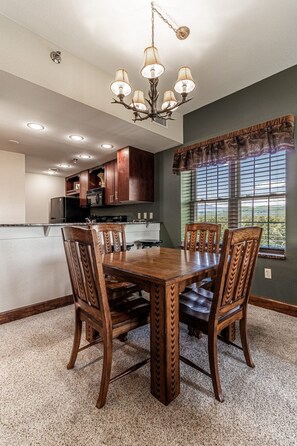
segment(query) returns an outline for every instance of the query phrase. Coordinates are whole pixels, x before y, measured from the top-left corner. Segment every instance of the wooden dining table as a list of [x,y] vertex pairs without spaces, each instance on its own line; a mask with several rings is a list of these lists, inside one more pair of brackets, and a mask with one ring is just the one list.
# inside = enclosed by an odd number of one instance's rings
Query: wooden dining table
[[211,277],[215,275],[219,260],[219,255],[206,253],[184,251],[184,250],[159,247],[108,254],[103,255],[103,268],[105,273],[139,285],[144,290],[150,294],[151,310],[150,322],[151,326],[150,334],[151,356],[151,393],[166,406],[180,394],[179,328],[179,293],[183,291],[187,285],[197,282],[206,277]]

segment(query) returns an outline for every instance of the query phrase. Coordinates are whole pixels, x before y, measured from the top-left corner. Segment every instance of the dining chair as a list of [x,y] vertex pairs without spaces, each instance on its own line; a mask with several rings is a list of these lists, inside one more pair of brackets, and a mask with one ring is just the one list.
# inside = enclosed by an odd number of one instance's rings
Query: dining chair
[[[219,254],[219,246],[221,230],[221,224],[203,222],[201,223],[186,224],[185,229],[185,233],[183,247],[185,251],[195,251]],[[198,292],[203,293],[202,288],[209,290],[213,289],[214,283],[213,278],[205,278],[198,282],[191,284],[186,287],[186,291],[190,291],[192,290]],[[189,325],[188,328],[188,334],[191,336],[195,336],[199,339],[203,334]],[[206,294],[209,299],[210,295]]]
[[[211,377],[216,399],[223,402],[223,398],[218,367],[217,342],[218,338],[243,350],[246,362],[249,367],[254,367],[248,343],[247,332],[247,316],[248,302],[251,284],[260,244],[262,229],[258,227],[248,227],[229,230],[225,230],[215,285],[214,293],[204,289],[191,290],[180,295],[180,321],[208,335],[208,350],[210,374],[191,361],[181,356],[182,361]],[[235,322],[239,320],[242,347],[224,339],[220,335],[221,331]]]
[[203,222],[201,223],[186,224],[185,228],[184,245],[184,250],[214,253],[218,254],[219,250],[219,246],[221,229],[221,224],[218,224]]
[[[73,346],[67,369],[73,369],[79,352],[99,342],[103,342],[103,364],[100,391],[96,406],[100,409],[105,404],[109,383],[119,379],[150,361],[147,359],[131,367],[120,374],[110,379],[112,362],[112,340],[119,336],[148,323],[150,307],[148,301],[142,297],[133,295],[119,300],[108,301],[99,242],[96,230],[73,227],[63,227],[62,231],[64,245],[73,293],[75,313],[75,326]],[[83,321],[89,324],[99,333],[100,338],[81,348],[80,344]]]
[[[125,251],[127,250],[126,238],[125,233],[125,226],[122,224],[113,224],[103,223],[96,225],[91,225],[88,227],[95,229],[98,237],[100,254]],[[137,292],[141,292],[138,286],[134,284],[129,282],[123,281],[114,277],[109,276],[104,278],[105,280],[109,299],[117,298],[122,297],[127,294],[131,294]]]
[[[221,224],[217,224],[204,222],[200,223],[186,224],[185,229],[185,233],[183,246],[185,251],[195,251],[219,254],[219,246],[221,230]],[[204,288],[211,289],[213,282],[211,278],[206,278],[201,281],[187,286],[187,289],[192,289],[194,290],[203,286]]]

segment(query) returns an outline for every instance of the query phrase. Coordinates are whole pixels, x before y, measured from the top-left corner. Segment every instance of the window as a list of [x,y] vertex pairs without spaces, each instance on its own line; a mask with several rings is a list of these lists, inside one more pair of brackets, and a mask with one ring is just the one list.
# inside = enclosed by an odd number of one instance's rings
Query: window
[[181,195],[182,239],[184,235],[184,225],[189,222],[212,222],[221,223],[223,232],[227,228],[256,225],[263,228],[261,251],[283,253],[285,249],[286,237],[286,152],[279,152],[274,154],[268,154],[219,165],[199,168],[189,172],[183,172],[181,176]]

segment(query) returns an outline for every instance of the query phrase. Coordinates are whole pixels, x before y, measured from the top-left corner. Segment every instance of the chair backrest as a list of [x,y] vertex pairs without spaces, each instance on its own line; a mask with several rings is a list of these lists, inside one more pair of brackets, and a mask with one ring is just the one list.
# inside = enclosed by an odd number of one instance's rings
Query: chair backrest
[[126,246],[125,229],[124,225],[120,224],[101,224],[89,226],[96,231],[99,243],[100,254],[115,252],[126,251]]
[[184,245],[184,250],[204,252],[213,253],[219,253],[219,245],[221,229],[221,224],[203,223],[195,223],[193,224],[186,224],[185,230]]
[[245,305],[247,305],[251,284],[261,240],[262,228],[258,227],[246,227],[235,229],[225,230],[219,265],[216,278],[214,295],[211,310],[211,317],[214,319],[225,316],[235,308],[241,308]]
[[104,275],[102,265],[102,260],[100,252],[98,238],[95,230],[91,229],[86,229],[75,227],[63,227],[62,232],[65,252],[72,286],[74,301],[79,304],[86,304],[83,308],[87,310],[92,308],[96,310],[94,314],[104,322],[110,321],[110,313],[106,290]]

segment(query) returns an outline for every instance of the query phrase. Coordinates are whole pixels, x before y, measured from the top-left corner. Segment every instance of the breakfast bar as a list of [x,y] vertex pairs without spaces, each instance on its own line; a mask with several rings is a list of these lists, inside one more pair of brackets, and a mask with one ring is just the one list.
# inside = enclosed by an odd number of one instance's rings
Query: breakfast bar
[[[6,318],[7,312],[40,303],[63,298],[72,294],[60,229],[67,224],[44,224],[0,224],[0,278],[1,288],[0,311],[0,322]],[[160,223],[152,222],[125,222],[125,228],[127,243],[132,243],[144,239],[150,239],[159,240]],[[69,224],[70,225],[87,227],[85,223]]]

